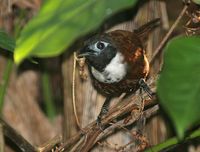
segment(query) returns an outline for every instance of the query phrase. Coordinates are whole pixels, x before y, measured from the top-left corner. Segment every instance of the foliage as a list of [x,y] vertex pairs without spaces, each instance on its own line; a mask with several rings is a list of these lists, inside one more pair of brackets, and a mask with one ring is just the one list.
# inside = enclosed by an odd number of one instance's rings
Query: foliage
[[[56,56],[60,54],[78,38],[95,29],[107,18],[116,12],[132,5],[138,0],[118,0],[116,4],[116,0],[85,0],[75,0],[77,1],[70,0],[66,1],[62,0],[57,1],[53,0],[47,0],[44,4],[39,12],[25,27],[22,31],[20,37],[17,39],[16,48],[15,47],[15,41],[4,32],[0,30],[0,47],[7,50],[12,51],[15,49],[14,54],[15,63],[20,64],[23,60],[32,56],[45,57]],[[164,64],[163,69],[158,82],[158,94],[161,104],[172,120],[177,132],[179,138],[183,138],[186,131],[195,125],[200,119],[199,117],[200,113],[199,109],[200,103],[200,93],[199,95],[200,87],[200,68],[200,37],[178,37],[169,42],[165,49]],[[48,77],[44,76],[44,90],[47,90],[46,99],[50,101],[48,94],[50,93],[48,84]],[[161,149],[166,147],[171,144],[175,144],[180,141],[176,138],[163,144]],[[195,3],[199,3],[199,0],[194,0]],[[1,92],[5,93],[4,87]],[[194,137],[199,137],[199,131],[198,134]],[[8,69],[11,69],[10,63]],[[3,99],[3,95],[0,99]]]
[[200,4],[200,0],[194,0],[192,1],[196,3],[196,4]]
[[191,127],[200,120],[200,113],[199,109],[200,103],[200,61],[200,37],[179,37],[170,41],[165,49],[164,65],[163,68],[162,73],[158,82],[158,94],[162,105],[166,110],[169,115],[173,121],[178,135],[180,138],[184,138],[184,132]]
[[15,46],[15,40],[11,37],[5,32],[2,30],[0,30],[0,48],[7,49],[5,50],[12,51],[13,53]]
[[45,104],[46,112],[49,119],[53,120],[53,119],[56,115],[56,111],[55,106],[53,101],[52,90],[50,81],[50,77],[49,73],[48,73],[45,71],[43,71],[42,74],[42,88]]
[[[1,112],[3,107],[5,94],[6,93],[6,89],[8,85],[9,81],[9,77],[11,72],[13,63],[12,59],[8,59],[4,72],[2,75],[2,80],[0,86],[0,112]],[[13,52],[15,47],[15,40],[11,37],[5,32],[2,30],[0,30],[0,48],[7,50],[11,52]]]
[[69,47],[70,44],[77,38],[93,30],[99,26],[105,18],[110,16],[117,11],[134,4],[137,0],[118,0],[116,3],[116,0],[89,0],[85,1],[81,0],[75,0],[77,1],[70,0],[66,1],[62,0],[57,1],[53,0],[47,0],[37,15],[26,25],[17,41],[17,45],[14,54],[15,63],[19,63],[23,60],[29,56],[46,57],[54,56],[58,55],[63,52],[65,48]]
[[[166,152],[169,151],[165,149],[170,149],[174,146],[181,142],[177,137],[173,137],[165,141],[150,148],[144,151],[147,152],[155,152],[166,151]],[[186,139],[185,137],[185,141],[193,139],[200,137],[200,129],[199,129],[197,130],[196,130],[190,134]]]

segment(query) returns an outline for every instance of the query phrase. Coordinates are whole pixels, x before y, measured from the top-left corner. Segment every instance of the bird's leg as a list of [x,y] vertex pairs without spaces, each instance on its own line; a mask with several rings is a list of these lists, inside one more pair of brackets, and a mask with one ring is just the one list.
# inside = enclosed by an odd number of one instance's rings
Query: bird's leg
[[111,97],[107,97],[103,104],[103,105],[99,114],[96,121],[98,126],[102,129],[101,122],[102,117],[108,113],[108,108],[110,103]]
[[139,81],[139,85],[141,89],[142,89],[147,93],[150,98],[152,98],[152,97],[155,93],[151,91],[151,90],[147,84],[144,79],[140,79]]

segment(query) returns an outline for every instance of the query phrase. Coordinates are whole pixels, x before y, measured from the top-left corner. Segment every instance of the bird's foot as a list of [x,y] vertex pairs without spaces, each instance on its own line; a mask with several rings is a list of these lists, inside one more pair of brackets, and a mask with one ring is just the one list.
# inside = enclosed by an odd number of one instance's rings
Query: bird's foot
[[112,97],[107,97],[104,103],[98,116],[96,121],[97,125],[100,129],[101,130],[103,131],[104,127],[101,122],[102,117],[104,116],[108,113],[108,109],[111,98]]
[[102,117],[98,116],[96,122],[98,128],[102,131],[104,130],[104,127],[101,122],[101,118]]
[[103,131],[104,127],[101,122],[103,116],[107,114],[108,112],[108,107],[106,106],[107,107],[103,106],[99,115],[98,116],[96,121],[97,125],[100,129],[101,130]]
[[154,94],[155,96],[155,92],[152,92],[152,91],[148,85],[143,78],[139,80],[139,84],[140,88],[144,90],[148,95],[151,99]]

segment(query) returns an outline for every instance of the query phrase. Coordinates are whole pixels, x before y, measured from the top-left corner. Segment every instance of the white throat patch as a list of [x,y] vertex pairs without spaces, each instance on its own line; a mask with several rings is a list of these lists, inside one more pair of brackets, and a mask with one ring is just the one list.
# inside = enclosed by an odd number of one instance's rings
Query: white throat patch
[[124,62],[124,58],[122,54],[121,53],[117,53],[116,55],[105,68],[103,72],[100,72],[93,67],[91,67],[91,71],[93,76],[99,81],[105,83],[113,83],[121,81],[125,76],[127,73],[126,74],[127,67],[127,63]]

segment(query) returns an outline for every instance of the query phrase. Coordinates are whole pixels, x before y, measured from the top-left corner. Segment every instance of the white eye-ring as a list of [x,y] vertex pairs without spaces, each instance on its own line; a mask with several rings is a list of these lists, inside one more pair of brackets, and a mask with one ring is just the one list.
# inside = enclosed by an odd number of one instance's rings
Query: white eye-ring
[[101,41],[99,41],[95,43],[94,46],[94,50],[99,51],[100,51],[107,47],[109,43]]

